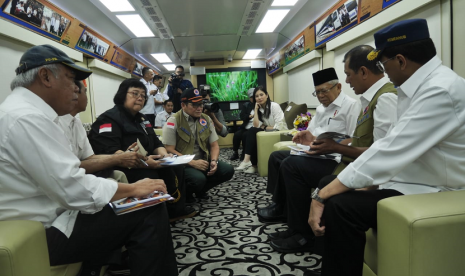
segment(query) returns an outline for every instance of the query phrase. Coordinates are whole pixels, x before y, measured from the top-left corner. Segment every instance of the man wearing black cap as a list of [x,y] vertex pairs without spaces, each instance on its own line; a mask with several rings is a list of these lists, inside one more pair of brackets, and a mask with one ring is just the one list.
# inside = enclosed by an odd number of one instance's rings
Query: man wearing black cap
[[[334,68],[329,68],[317,72],[313,74],[315,89],[313,96],[317,97],[321,104],[317,108],[315,116],[312,119],[307,129],[298,133],[294,136],[293,141],[302,144],[310,145],[317,136],[325,132],[336,132],[344,134],[352,135],[356,125],[356,120],[361,108],[359,102],[344,94],[341,90],[341,86]],[[313,174],[315,187],[321,177],[331,173],[338,163],[333,159],[324,159],[313,160],[305,157],[291,156],[289,150],[279,151],[271,153],[268,163],[268,168],[269,174],[267,186],[267,193],[273,193],[272,202],[268,207],[258,209],[258,217],[261,222],[279,222],[285,220],[286,191],[283,177],[282,166],[286,161],[291,162],[289,166],[293,168],[299,167],[293,163],[305,164],[304,169],[309,175],[310,173],[306,167],[309,166],[308,162],[313,162],[317,164],[311,166],[317,173]],[[291,249],[287,249],[292,250],[302,251],[302,248],[297,248]],[[281,250],[278,246],[276,250]]]
[[208,190],[222,183],[231,179],[234,173],[234,168],[229,164],[218,160],[219,154],[218,136],[216,133],[212,120],[206,115],[202,113],[203,109],[203,104],[202,97],[198,89],[192,88],[184,91],[181,96],[181,105],[182,109],[173,116],[169,118],[163,129],[163,142],[168,152],[178,155],[195,154],[195,158],[188,165],[185,169],[185,177],[189,197],[194,192],[197,198],[203,198]]
[[[465,171],[465,115],[463,91],[465,80],[448,68],[441,65],[441,61],[436,55],[434,44],[430,38],[426,19],[411,19],[395,23],[374,34],[376,50],[369,54],[367,58],[376,61],[380,70],[385,71],[393,83],[398,87],[397,122],[384,138],[377,141],[335,178],[322,180],[312,196],[312,202],[309,217],[309,223],[316,236],[324,236],[325,250],[323,257],[322,275],[362,275],[366,230],[377,227],[377,202],[388,197],[465,189],[463,178]],[[378,190],[360,191],[353,190],[376,186]],[[310,271],[304,275],[321,275]]]
[[57,124],[59,116],[70,113],[76,105],[78,87],[73,81],[87,78],[93,72],[78,66],[63,52],[49,45],[31,47],[22,57],[16,71],[17,75],[11,84],[12,92],[0,106],[1,147],[0,154],[0,202],[0,220],[33,220],[42,222],[45,228],[51,266],[84,261],[84,265],[80,275],[95,275],[93,268],[107,263],[110,255],[124,246],[129,250],[131,256],[139,256],[131,260],[131,275],[178,275],[165,204],[141,210],[122,216],[116,216],[107,203],[126,197],[138,197],[145,196],[155,190],[167,192],[162,180],[145,179],[130,185],[85,174],[85,170],[78,168],[81,162],[73,153],[66,137],[61,129]]

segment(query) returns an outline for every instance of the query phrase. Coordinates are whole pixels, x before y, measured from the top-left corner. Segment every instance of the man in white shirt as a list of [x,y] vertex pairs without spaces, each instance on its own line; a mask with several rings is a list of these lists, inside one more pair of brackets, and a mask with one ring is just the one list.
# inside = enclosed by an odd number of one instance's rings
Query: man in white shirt
[[155,117],[156,115],[164,110],[164,102],[169,99],[169,95],[168,97],[167,93],[163,93],[159,88],[161,87],[162,80],[162,76],[158,75],[155,75],[153,78],[153,83],[157,89],[156,88],[157,91],[155,95],[154,96],[154,102],[155,106],[154,111]]
[[163,180],[144,179],[130,185],[85,174],[85,170],[80,168],[81,161],[75,156],[63,131],[57,124],[60,116],[70,113],[76,104],[78,87],[74,83],[75,79],[80,80],[87,78],[92,71],[77,66],[65,53],[49,45],[33,46],[22,56],[16,71],[17,76],[10,85],[13,91],[0,106],[0,125],[1,131],[0,158],[0,220],[34,220],[43,223],[45,228],[50,262],[51,266],[80,262],[102,265],[108,261],[108,256],[115,250],[125,245],[129,252],[139,257],[131,260],[131,275],[177,275],[176,263],[171,238],[166,207],[162,204],[118,217],[107,203],[126,197],[143,197],[156,190],[166,192],[166,187]]
[[155,101],[154,96],[157,92],[158,91],[158,87],[152,82],[153,79],[155,74],[154,74],[153,70],[148,67],[143,67],[142,72],[143,78],[139,80],[146,86],[147,90],[147,102],[143,109],[139,112],[145,115],[147,120],[151,123],[151,126],[153,126],[155,122]]
[[[357,117],[361,110],[360,103],[343,93],[334,68],[329,68],[317,72],[313,74],[313,78],[316,91],[313,95],[317,96],[321,104],[317,108],[316,113],[310,122],[307,129],[296,134],[296,138],[307,135],[312,142],[315,137],[325,132],[336,132],[349,135],[352,135],[356,126]],[[268,206],[264,208],[258,208],[257,216],[261,222],[278,222],[286,220],[284,211],[286,203],[285,187],[280,170],[283,161],[291,158],[289,150],[273,152],[270,156],[268,163],[268,171],[267,192],[273,194],[272,203]],[[317,163],[318,170],[323,176],[330,174],[338,164],[335,160],[327,159],[319,159]],[[314,160],[302,157],[302,162],[313,162]]]
[[[309,223],[316,236],[324,236],[325,250],[323,256],[322,275],[362,275],[366,230],[377,227],[376,211],[378,201],[388,197],[465,189],[463,178],[465,171],[465,99],[463,92],[465,80],[443,65],[437,56],[434,44],[430,37],[426,20],[422,19],[411,19],[395,23],[375,33],[374,37],[377,50],[370,53],[367,58],[376,61],[378,65],[398,88],[397,121],[384,138],[378,140],[328,184],[322,180],[312,196],[312,202],[309,217]],[[353,191],[356,189],[367,188],[379,186],[378,190],[362,191]],[[305,275],[321,275],[314,272],[309,272]]]
[[155,119],[155,128],[159,129],[163,128],[169,117],[173,115],[173,111],[172,113],[174,106],[173,101],[169,99],[166,99],[163,105],[164,109],[165,110],[159,113],[158,113]]
[[86,110],[87,104],[87,89],[82,81],[75,81],[75,84],[79,87],[77,103],[74,109],[68,114],[60,116],[58,124],[63,130],[71,145],[73,153],[77,156],[81,163],[80,167],[85,169],[87,174],[93,174],[97,176],[112,178],[121,183],[129,183],[124,173],[113,168],[117,166],[122,167],[132,167],[137,166],[138,161],[143,157],[135,152],[127,152],[119,154],[107,155],[95,155],[87,137],[87,134],[80,120],[76,116],[77,114]]
[[[384,137],[387,131],[396,120],[394,111],[397,101],[397,92],[393,85],[384,76],[383,72],[378,69],[375,61],[369,61],[365,58],[374,48],[367,45],[360,45],[347,52],[344,57],[344,71],[346,75],[346,81],[354,90],[355,94],[361,95],[362,108],[360,113],[350,146],[338,143],[329,138],[316,140],[312,143],[302,138],[301,144],[311,144],[310,154],[317,155],[336,153],[343,154],[341,163],[330,174],[336,175],[361,154],[377,140]],[[316,188],[319,182],[324,176],[318,165],[322,160],[305,157],[291,157],[284,161],[280,167],[284,189],[283,193],[286,198],[288,230],[270,234],[271,246],[279,252],[301,252],[302,248],[295,242],[303,239],[313,241],[314,237],[312,230],[308,224],[308,217],[311,201],[310,197],[312,189]],[[305,249],[312,250],[311,246]]]

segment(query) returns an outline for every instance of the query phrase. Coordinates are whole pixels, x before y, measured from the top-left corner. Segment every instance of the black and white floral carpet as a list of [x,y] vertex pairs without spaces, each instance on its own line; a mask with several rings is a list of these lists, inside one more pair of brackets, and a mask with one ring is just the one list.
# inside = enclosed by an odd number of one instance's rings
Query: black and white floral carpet
[[[320,268],[321,262],[321,257],[315,254],[306,253],[288,254],[282,254],[273,250],[269,244],[267,234],[272,232],[286,230],[285,224],[264,224],[258,221],[256,213],[257,207],[267,206],[271,196],[266,193],[266,178],[260,177],[256,174],[247,174],[236,171],[234,177],[229,181],[209,191],[209,199],[195,203],[193,207],[200,208],[201,212],[199,216],[179,221],[172,226],[173,239],[180,276],[202,276],[263,275],[268,276],[287,275],[302,275],[308,269]],[[239,161],[229,161],[233,149],[221,149],[220,159],[230,163],[235,167],[239,165]]]

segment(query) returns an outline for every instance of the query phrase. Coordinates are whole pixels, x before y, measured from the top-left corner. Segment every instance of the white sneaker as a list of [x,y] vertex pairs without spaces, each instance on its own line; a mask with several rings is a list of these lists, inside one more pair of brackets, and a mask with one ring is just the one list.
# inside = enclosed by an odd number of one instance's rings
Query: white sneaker
[[251,161],[247,162],[241,162],[239,166],[234,169],[238,171],[243,170],[249,168],[251,165],[252,167],[252,165]]
[[251,174],[253,173],[257,173],[258,171],[258,169],[256,167],[252,166],[248,167],[244,172],[245,173]]

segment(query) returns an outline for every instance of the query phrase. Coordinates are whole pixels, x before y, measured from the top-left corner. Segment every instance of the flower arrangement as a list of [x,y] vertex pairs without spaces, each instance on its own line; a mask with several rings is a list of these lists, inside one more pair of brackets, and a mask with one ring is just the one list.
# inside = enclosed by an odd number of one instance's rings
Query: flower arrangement
[[311,113],[310,112],[306,112],[308,113],[301,114],[297,116],[293,123],[295,129],[299,131],[306,130],[310,121],[311,121],[312,117]]

